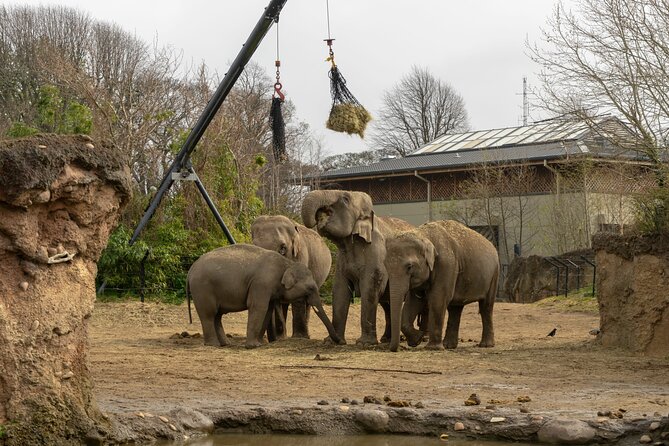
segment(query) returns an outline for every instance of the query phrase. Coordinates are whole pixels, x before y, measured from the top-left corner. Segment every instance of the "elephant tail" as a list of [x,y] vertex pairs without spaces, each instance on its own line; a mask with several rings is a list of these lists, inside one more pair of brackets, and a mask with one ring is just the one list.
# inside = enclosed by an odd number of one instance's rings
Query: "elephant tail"
[[188,307],[189,323],[191,324],[193,323],[192,319],[191,304],[191,299],[189,283],[189,279],[187,276],[186,287],[186,294]]

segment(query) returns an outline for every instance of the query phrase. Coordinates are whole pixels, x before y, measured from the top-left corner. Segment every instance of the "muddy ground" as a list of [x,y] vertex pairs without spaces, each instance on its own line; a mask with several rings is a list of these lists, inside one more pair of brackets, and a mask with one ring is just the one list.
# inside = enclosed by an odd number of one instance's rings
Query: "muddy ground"
[[[462,407],[469,394],[477,393],[483,404],[520,411],[522,406],[534,414],[564,415],[582,418],[596,418],[598,411],[624,409],[624,417],[666,416],[669,411],[669,358],[649,358],[600,347],[589,331],[599,326],[599,315],[592,312],[574,312],[556,304],[520,304],[498,303],[495,307],[496,347],[489,349],[477,348],[481,325],[475,306],[465,307],[458,349],[449,351],[427,351],[420,348],[389,352],[385,344],[368,349],[351,344],[359,332],[359,305],[352,306],[347,327],[348,346],[325,346],[322,341],[327,333],[315,316],[311,321],[312,340],[287,339],[252,350],[243,348],[246,313],[225,315],[222,322],[234,345],[220,348],[203,346],[202,337],[172,338],[176,332],[202,333],[198,319],[188,325],[186,305],[174,306],[153,303],[125,302],[121,303],[97,303],[90,327],[89,367],[92,373],[97,401],[104,412],[118,413],[142,411],[165,412],[177,407],[209,410],[243,404],[273,405],[314,404],[322,399],[334,404],[343,398],[362,400],[367,395],[422,403],[429,408]],[[520,403],[518,397],[528,396],[532,401]],[[557,334],[553,337],[545,336],[556,326]],[[437,372],[428,374],[418,374],[409,372]],[[314,360],[317,353],[323,360]]]

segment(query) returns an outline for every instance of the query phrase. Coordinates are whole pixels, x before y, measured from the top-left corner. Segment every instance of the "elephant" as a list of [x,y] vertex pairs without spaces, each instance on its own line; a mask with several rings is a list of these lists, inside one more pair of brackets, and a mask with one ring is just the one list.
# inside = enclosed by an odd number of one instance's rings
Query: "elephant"
[[253,348],[261,345],[263,341],[262,337],[268,323],[269,308],[276,302],[288,303],[305,299],[313,308],[327,329],[332,339],[339,340],[335,330],[323,308],[316,283],[310,270],[300,263],[289,260],[275,252],[251,244],[236,244],[219,248],[204,254],[194,262],[188,273],[186,292],[189,299],[192,294],[196,310],[201,321],[205,345],[224,346],[229,344],[220,320],[223,314],[248,310],[246,348]]
[[338,248],[333,289],[333,316],[332,321],[341,343],[345,343],[345,329],[348,312],[353,290],[361,297],[361,336],[356,342],[365,345],[377,344],[376,319],[377,306],[380,302],[386,314],[386,328],[381,341],[390,339],[389,301],[387,291],[388,277],[384,262],[386,252],[385,239],[394,232],[409,229],[413,226],[402,220],[390,217],[378,217],[374,214],[371,196],[365,193],[340,190],[316,190],[308,193],[303,200],[301,213],[304,224],[310,228],[315,227],[319,234],[331,240]]
[[[287,258],[300,263],[308,267],[312,273],[316,284],[320,288],[327,278],[331,268],[332,260],[330,250],[322,238],[315,231],[295,222],[285,216],[278,215],[274,216],[260,216],[252,223],[251,232],[253,244],[277,252]],[[295,302],[291,304],[293,320],[293,337],[304,338],[309,338],[308,326],[310,310],[309,305],[303,302]],[[285,318],[287,314],[288,305],[282,305],[280,314],[275,315],[277,319],[285,324]],[[276,335],[282,335],[281,330]]]
[[[428,349],[457,348],[460,319],[464,305],[478,301],[483,328],[479,347],[494,347],[493,308],[496,296],[500,269],[497,251],[491,242],[480,234],[456,221],[447,220],[426,223],[413,230],[401,232],[386,240],[387,253],[385,263],[389,276],[391,316],[391,330],[390,351],[397,351],[400,337],[400,324],[410,346],[419,345],[424,333],[413,328],[413,319],[425,303],[429,307],[427,325],[429,336]],[[445,337],[442,342],[443,327],[446,310],[448,310],[448,319]],[[418,298],[423,293],[425,302]]]

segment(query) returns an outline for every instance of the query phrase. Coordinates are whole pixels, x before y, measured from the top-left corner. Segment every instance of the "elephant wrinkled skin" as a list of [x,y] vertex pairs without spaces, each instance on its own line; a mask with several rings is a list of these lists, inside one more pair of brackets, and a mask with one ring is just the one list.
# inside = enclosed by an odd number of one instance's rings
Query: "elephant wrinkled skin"
[[[319,289],[325,281],[329,273],[332,261],[331,253],[325,242],[315,231],[293,221],[285,216],[259,216],[251,226],[253,244],[269,250],[275,251],[287,258],[300,263],[309,268]],[[308,326],[310,310],[309,305],[303,302],[295,302],[291,304],[293,320],[293,337],[304,338],[309,338]],[[288,306],[283,304],[280,308],[280,314],[276,314],[273,319],[277,319],[285,324]],[[285,334],[284,326],[277,330],[276,336],[281,336]]]
[[[498,253],[492,243],[479,233],[457,222],[448,220],[427,223],[413,230],[397,234],[386,241],[387,254],[385,262],[390,278],[389,282],[391,310],[391,335],[390,350],[397,351],[399,344],[400,320],[403,331],[410,345],[415,346],[422,340],[423,333],[413,328],[413,317],[422,305],[410,291],[423,294],[429,308],[428,323],[429,340],[426,349],[457,348],[460,319],[464,305],[478,301],[483,327],[482,336],[479,347],[494,347],[493,308],[496,296],[499,273]],[[443,327],[446,310],[448,314],[446,333],[442,343]],[[405,296],[407,301],[402,309]]]
[[388,276],[384,263],[386,253],[385,238],[395,232],[412,228],[410,224],[402,220],[389,217],[376,217],[373,212],[371,197],[363,192],[353,192],[337,190],[316,190],[306,195],[302,205],[302,217],[306,227],[316,227],[318,233],[332,241],[338,248],[333,293],[333,325],[343,344],[348,311],[353,291],[361,297],[361,337],[356,341],[363,344],[378,344],[376,329],[376,310],[379,303],[383,306],[386,316],[386,328],[382,340],[390,337],[389,311],[387,289]]
[[221,316],[227,313],[248,310],[248,317],[246,347],[251,348],[263,344],[262,336],[267,327],[270,306],[275,302],[288,303],[305,299],[314,309],[333,339],[338,339],[335,330],[323,309],[318,290],[312,274],[306,266],[287,259],[276,252],[252,245],[238,244],[216,249],[201,256],[190,268],[187,280],[187,295],[192,295],[196,309],[201,321],[205,345],[223,346],[229,344],[221,323]]

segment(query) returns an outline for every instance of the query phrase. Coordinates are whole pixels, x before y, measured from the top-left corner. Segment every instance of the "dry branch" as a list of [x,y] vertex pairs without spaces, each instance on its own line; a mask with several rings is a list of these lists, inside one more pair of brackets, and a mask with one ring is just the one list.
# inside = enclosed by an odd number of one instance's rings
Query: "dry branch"
[[279,368],[308,368],[312,369],[316,368],[327,369],[350,370],[368,371],[383,372],[389,372],[406,373],[424,375],[439,374],[443,373],[439,371],[415,371],[411,370],[389,369],[372,368],[356,367],[315,365],[280,365]]

